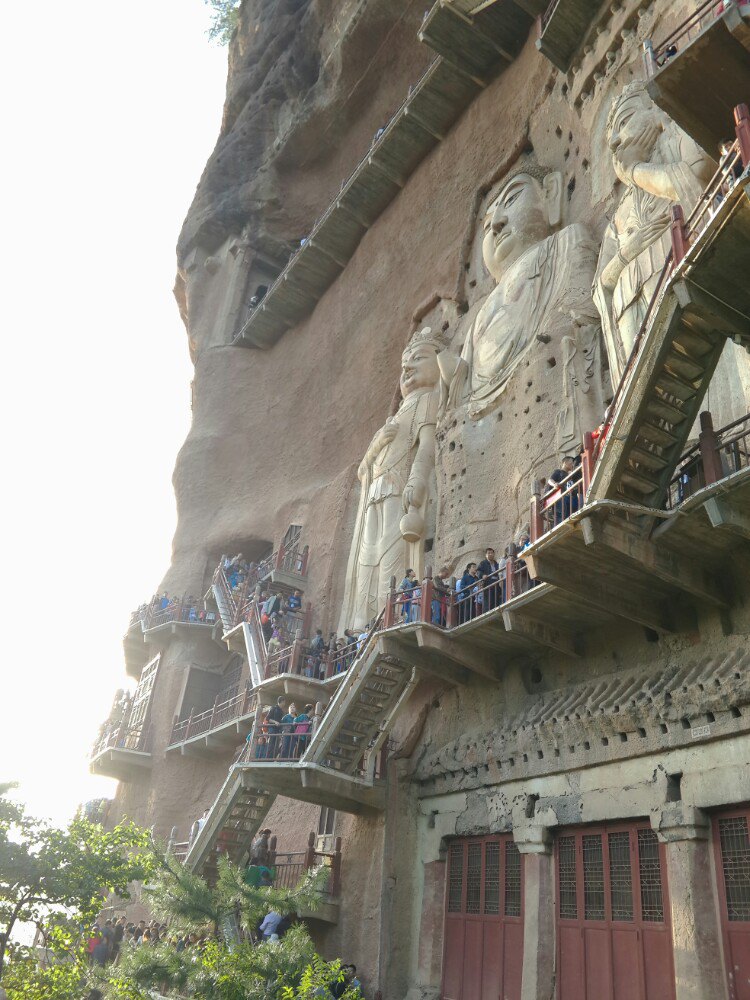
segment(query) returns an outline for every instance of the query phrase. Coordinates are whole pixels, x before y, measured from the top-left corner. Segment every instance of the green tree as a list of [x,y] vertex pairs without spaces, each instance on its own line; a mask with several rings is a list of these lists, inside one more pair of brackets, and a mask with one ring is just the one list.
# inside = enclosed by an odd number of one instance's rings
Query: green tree
[[228,44],[237,25],[241,0],[205,0],[205,3],[212,9],[212,22],[208,32],[209,39],[223,45]]
[[25,814],[25,808],[8,797],[13,785],[0,785],[0,979],[5,987],[4,972],[10,941],[18,924],[31,923],[47,928],[55,948],[66,953],[73,964],[78,940],[73,929],[91,924],[101,910],[105,898],[110,893],[129,899],[128,885],[149,876],[153,867],[153,855],[149,848],[149,833],[131,824],[120,824],[109,832],[83,819],[76,819],[64,830]]

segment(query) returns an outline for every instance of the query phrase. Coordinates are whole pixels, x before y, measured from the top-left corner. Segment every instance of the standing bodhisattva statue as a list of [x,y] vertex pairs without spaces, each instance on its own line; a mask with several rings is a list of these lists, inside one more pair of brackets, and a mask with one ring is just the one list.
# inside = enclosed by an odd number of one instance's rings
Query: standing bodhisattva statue
[[391,577],[401,580],[407,568],[413,568],[420,579],[423,571],[423,547],[426,511],[434,476],[435,454],[435,428],[439,404],[440,378],[437,358],[442,345],[428,327],[414,335],[402,356],[401,391],[403,399],[397,411],[375,435],[358,469],[361,486],[360,500],[349,562],[340,631],[347,627],[360,627],[371,621],[383,607]]
[[606,125],[606,134],[615,172],[625,188],[602,243],[594,286],[594,298],[600,313],[613,386],[618,384],[653,295],[670,247],[671,207],[679,202],[687,218],[712,174],[714,166],[706,154],[653,103],[642,82],[636,81],[627,85],[613,103]]

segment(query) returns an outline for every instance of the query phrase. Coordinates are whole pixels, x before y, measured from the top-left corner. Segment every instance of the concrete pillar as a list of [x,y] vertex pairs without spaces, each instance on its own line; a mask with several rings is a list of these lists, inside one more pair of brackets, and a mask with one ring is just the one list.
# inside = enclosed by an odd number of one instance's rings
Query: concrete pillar
[[548,828],[536,825],[524,825],[513,829],[514,840],[523,858],[524,882],[524,935],[521,1000],[554,1000],[555,990],[555,944],[554,869],[551,832]]
[[711,864],[710,820],[700,809],[677,802],[666,804],[651,820],[659,838],[666,846],[667,878],[670,906],[677,1000],[724,1000],[727,996],[726,977],[716,907]]
[[442,973],[442,966],[446,864],[444,860],[440,859],[424,864],[423,892],[418,951],[418,981],[427,990],[432,989],[439,995]]

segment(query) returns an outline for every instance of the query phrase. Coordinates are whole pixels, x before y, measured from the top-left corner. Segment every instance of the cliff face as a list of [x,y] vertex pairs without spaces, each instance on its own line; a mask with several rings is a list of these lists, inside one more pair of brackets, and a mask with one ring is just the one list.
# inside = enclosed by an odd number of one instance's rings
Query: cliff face
[[197,244],[212,252],[229,236],[247,228],[252,243],[283,262],[366,150],[373,133],[387,121],[431,56],[415,39],[424,5],[420,0],[247,0],[241,6],[238,30],[230,46],[226,104],[219,139],[205,169],[179,239],[178,254],[181,263]]

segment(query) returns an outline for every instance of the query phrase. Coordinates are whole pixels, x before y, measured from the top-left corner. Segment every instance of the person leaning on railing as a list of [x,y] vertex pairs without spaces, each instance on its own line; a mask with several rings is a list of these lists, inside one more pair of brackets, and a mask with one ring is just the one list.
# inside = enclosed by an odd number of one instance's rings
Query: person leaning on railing
[[443,566],[433,578],[433,596],[431,604],[431,623],[445,628],[447,617],[447,609],[450,593],[449,582],[451,572],[448,566]]

